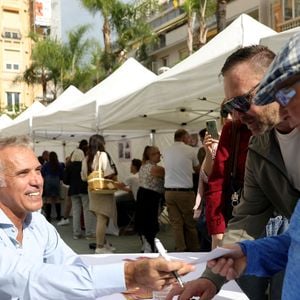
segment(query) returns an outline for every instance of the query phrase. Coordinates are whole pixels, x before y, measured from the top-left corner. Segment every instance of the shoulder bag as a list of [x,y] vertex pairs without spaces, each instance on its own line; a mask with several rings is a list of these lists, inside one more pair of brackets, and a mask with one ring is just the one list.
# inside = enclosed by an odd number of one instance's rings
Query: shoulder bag
[[109,194],[113,194],[117,189],[116,185],[114,180],[104,178],[104,173],[102,169],[102,161],[101,157],[102,153],[100,152],[98,164],[98,170],[96,170],[92,172],[88,175],[87,182],[88,180],[88,186],[89,190],[95,193]]

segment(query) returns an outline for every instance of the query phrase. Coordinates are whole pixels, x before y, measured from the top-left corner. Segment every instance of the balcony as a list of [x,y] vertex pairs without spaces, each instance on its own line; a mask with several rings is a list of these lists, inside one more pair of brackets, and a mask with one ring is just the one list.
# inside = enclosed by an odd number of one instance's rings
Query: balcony
[[297,17],[292,19],[278,24],[278,31],[282,32],[283,31],[294,28],[300,26],[300,17]]

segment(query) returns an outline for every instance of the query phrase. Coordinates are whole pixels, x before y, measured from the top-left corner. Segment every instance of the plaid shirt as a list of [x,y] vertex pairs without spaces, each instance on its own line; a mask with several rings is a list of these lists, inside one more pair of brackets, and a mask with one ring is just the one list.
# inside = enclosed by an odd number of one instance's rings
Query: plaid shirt
[[259,87],[258,91],[254,99],[254,103],[258,105],[265,105],[270,103],[274,101],[274,96],[276,92],[276,88],[278,85],[294,75],[300,74],[300,34],[298,33],[293,35],[288,42],[280,51],[276,56],[269,68]]

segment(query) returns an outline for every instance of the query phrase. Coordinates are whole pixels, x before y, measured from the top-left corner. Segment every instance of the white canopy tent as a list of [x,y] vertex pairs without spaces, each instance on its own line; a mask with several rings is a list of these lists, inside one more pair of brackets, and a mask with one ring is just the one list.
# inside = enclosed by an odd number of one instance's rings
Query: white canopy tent
[[223,91],[222,84],[218,76],[226,58],[234,51],[241,47],[254,44],[258,44],[261,38],[276,34],[273,30],[260,23],[247,15],[243,14],[199,50],[189,57],[158,77],[157,80],[136,92],[113,103],[99,107],[102,117],[100,124],[100,129],[124,130],[137,129],[172,129],[184,126],[188,128],[199,128],[203,127],[207,119],[218,118],[220,105],[223,98]]
[[10,125],[13,121],[8,115],[4,114],[3,113],[0,117],[0,129],[1,129]]
[[[75,87],[71,85],[54,101],[47,106],[40,114],[33,116],[32,121],[32,130],[34,135],[37,128],[40,132],[40,138],[46,138],[50,137],[51,139],[58,138],[61,131],[60,124],[59,120],[55,120],[51,118],[52,114],[58,111],[62,110],[66,107],[71,107],[77,104],[78,102],[84,95],[82,92]],[[56,130],[53,136],[52,132],[54,126]],[[50,132],[48,137],[48,131]]]
[[[127,96],[151,83],[156,79],[157,75],[147,69],[134,59],[130,58],[113,73],[108,77],[86,93],[75,103],[71,103],[51,114],[47,115],[47,120],[43,121],[41,117],[38,122],[33,121],[33,128],[35,135],[39,136],[46,132],[45,124],[47,128],[47,133],[54,132],[72,136],[77,135],[81,136],[91,134],[95,132],[99,132],[99,124],[102,118],[101,110],[99,110],[100,105],[108,104]],[[135,127],[132,133],[137,135],[138,133]],[[118,134],[119,135],[124,133],[119,131]]]
[[292,35],[296,34],[296,33],[300,32],[300,26],[295,28],[278,33],[273,34],[273,35],[261,38],[260,43],[262,45],[264,45],[268,47],[273,51],[276,53],[279,51]]
[[8,135],[12,135],[31,134],[32,121],[32,117],[39,114],[40,113],[45,109],[44,105],[37,101],[36,101],[29,107],[17,117],[14,119],[12,123],[7,126],[2,128],[1,131],[1,135],[10,136]]

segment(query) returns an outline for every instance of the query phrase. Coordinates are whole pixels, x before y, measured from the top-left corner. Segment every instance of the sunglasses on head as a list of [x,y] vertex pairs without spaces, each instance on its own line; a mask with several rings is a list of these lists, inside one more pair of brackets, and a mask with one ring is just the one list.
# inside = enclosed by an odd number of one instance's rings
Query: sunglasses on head
[[258,86],[260,84],[257,84],[249,90],[246,94],[239,96],[238,96],[231,98],[224,103],[223,104],[223,109],[230,113],[234,110],[244,113],[246,113],[250,108],[253,96],[253,93]]

